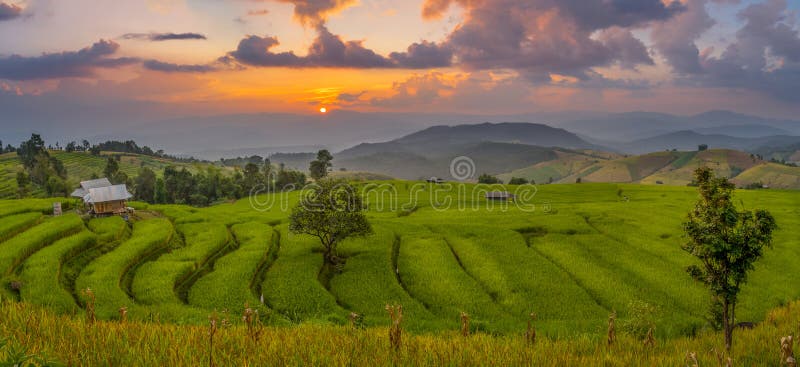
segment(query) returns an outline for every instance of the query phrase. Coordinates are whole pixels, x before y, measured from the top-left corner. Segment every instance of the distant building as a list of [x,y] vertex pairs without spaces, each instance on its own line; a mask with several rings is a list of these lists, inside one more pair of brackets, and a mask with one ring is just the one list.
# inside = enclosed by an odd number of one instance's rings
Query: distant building
[[502,201],[512,201],[515,199],[515,195],[508,192],[488,192],[484,195],[487,200]]
[[434,177],[432,177],[426,180],[429,183],[435,183],[440,184],[444,182],[444,180],[440,178]]
[[81,182],[81,187],[75,190],[71,196],[81,198],[85,204],[94,215],[105,215],[122,214],[128,211],[127,204],[127,200],[131,198],[132,194],[128,192],[126,184],[112,185],[107,178],[105,178]]

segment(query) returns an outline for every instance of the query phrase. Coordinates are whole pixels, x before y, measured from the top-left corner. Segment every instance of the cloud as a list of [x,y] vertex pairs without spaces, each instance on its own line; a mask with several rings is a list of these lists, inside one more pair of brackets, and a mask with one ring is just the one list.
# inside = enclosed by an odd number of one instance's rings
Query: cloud
[[686,7],[677,1],[647,0],[539,0],[520,1],[508,0],[427,0],[423,5],[423,17],[429,19],[441,17],[451,5],[456,4],[464,8],[464,19],[450,34],[442,46],[453,53],[458,65],[467,70],[511,69],[519,71],[532,80],[549,80],[548,74],[553,73],[582,77],[593,67],[606,66],[617,63],[626,68],[633,68],[639,64],[652,65],[653,61],[642,42],[634,37],[630,29],[669,19],[685,11]]
[[389,56],[398,66],[408,68],[416,69],[442,67],[446,67],[452,65],[453,51],[446,45],[442,45],[426,41],[412,44],[408,47],[406,52],[393,52]]
[[768,0],[762,3],[750,4],[737,15],[745,22],[736,34],[736,39],[717,57],[701,55],[700,62],[702,66],[701,72],[680,82],[694,84],[758,90],[787,101],[800,101],[800,96],[797,92],[797,87],[800,83],[800,30],[797,26],[799,20],[796,13],[789,11],[786,0]]
[[356,0],[273,0],[282,3],[294,4],[294,17],[302,24],[316,26],[322,25],[327,19],[327,17],[356,4]]
[[143,62],[143,67],[148,70],[171,73],[175,73],[179,72],[184,73],[204,73],[218,70],[215,66],[211,65],[198,64],[192,65],[169,63],[156,60],[147,60]]
[[57,53],[45,53],[40,56],[28,57],[17,55],[12,55],[8,57],[0,58],[0,79],[21,80],[50,79],[72,77],[86,77],[94,75],[95,70],[99,68],[111,68],[138,63],[140,59],[132,58],[111,58],[117,51],[120,45],[112,41],[100,40],[89,47],[76,51],[68,51]]
[[22,15],[23,8],[13,4],[8,4],[4,2],[0,2],[0,21],[5,21],[14,19]]
[[675,71],[680,74],[694,74],[702,72],[702,67],[700,63],[700,51],[695,42],[699,37],[716,23],[707,12],[706,7],[707,0],[688,0],[687,5],[688,10],[668,21],[655,24],[651,33],[655,48],[662,54]]
[[145,40],[157,42],[161,41],[178,40],[206,40],[207,38],[205,35],[197,33],[129,33],[122,36],[123,39],[134,40]]

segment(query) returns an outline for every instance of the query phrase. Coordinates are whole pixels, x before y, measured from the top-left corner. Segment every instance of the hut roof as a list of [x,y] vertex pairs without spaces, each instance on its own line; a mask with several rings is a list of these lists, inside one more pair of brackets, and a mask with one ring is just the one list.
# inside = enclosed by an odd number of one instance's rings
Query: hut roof
[[127,186],[123,184],[121,185],[116,185],[89,189],[87,194],[84,197],[84,202],[93,204],[96,203],[125,200],[130,199],[133,195],[127,191]]
[[81,187],[72,192],[71,197],[78,197],[83,198],[88,194],[90,189],[103,187],[107,187],[112,186],[111,182],[106,178],[102,178],[98,179],[90,180],[80,182]]

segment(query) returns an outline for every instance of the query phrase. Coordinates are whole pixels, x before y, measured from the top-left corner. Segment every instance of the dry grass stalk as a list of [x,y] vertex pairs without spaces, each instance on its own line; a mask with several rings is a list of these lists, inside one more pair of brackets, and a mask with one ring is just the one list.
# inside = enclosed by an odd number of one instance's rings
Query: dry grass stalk
[[469,323],[470,325],[470,318],[468,314],[464,312],[461,312],[460,316],[461,322],[461,333],[463,337],[468,337],[470,334]]
[[119,321],[123,323],[127,321],[127,317],[128,311],[127,307],[123,306],[124,307],[119,308],[118,313],[119,311]]
[[732,367],[732,359],[729,357],[725,358],[725,351],[721,352],[713,348],[713,352],[715,353],[716,359],[717,357],[718,366],[723,367]]
[[525,335],[525,336],[527,343],[533,345],[535,342],[536,336],[536,332],[535,327],[533,323],[536,319],[536,314],[532,312],[529,316],[529,319],[527,325],[527,329]]
[[86,299],[86,311],[87,321],[90,325],[96,321],[95,302],[96,296],[90,288],[85,288],[87,289],[82,290],[82,293]]
[[686,359],[688,361],[692,364],[689,365],[689,367],[699,367],[699,363],[697,359],[697,353],[695,352],[691,352],[687,354]]
[[654,337],[654,328],[651,327],[648,331],[644,341],[644,345],[646,346],[653,347],[655,346],[656,341]]
[[246,326],[247,334],[250,339],[256,342],[260,337],[263,330],[263,325],[260,320],[258,313],[258,311],[251,308],[248,303],[246,303],[242,318],[243,321]]
[[349,319],[350,325],[352,329],[357,329],[358,325],[358,322],[361,316],[358,314],[354,312],[351,312],[349,315]]
[[780,341],[780,365],[787,365],[792,366],[796,364],[793,353],[793,336],[790,335],[786,337],[782,337]]
[[402,305],[391,306],[387,304],[386,309],[390,316],[389,338],[391,347],[398,352],[402,344],[402,330],[401,325],[403,314]]
[[214,367],[213,356],[214,337],[218,329],[219,318],[216,311],[209,316],[209,327],[208,331],[209,337],[209,354],[208,358],[210,367]]
[[616,311],[612,311],[612,312],[609,316],[608,320],[608,324],[607,341],[609,346],[613,344],[615,342],[616,336],[615,322],[617,317]]

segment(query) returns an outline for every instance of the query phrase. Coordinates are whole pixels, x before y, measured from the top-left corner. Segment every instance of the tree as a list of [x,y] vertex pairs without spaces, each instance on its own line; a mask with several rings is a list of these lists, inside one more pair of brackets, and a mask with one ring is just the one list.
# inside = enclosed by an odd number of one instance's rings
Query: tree
[[154,196],[154,200],[153,198],[154,203],[159,204],[163,204],[167,203],[167,194],[164,179],[158,178],[155,183]]
[[510,185],[522,185],[529,184],[529,182],[528,180],[524,178],[512,177],[509,182]]
[[18,198],[24,198],[28,196],[29,192],[30,178],[25,171],[18,171],[16,177],[17,184],[18,188],[17,193]]
[[83,140],[82,141],[83,150],[85,151],[88,151],[90,149],[91,145],[89,141],[85,139]]
[[72,141],[68,143],[65,148],[66,152],[73,152],[77,150],[78,148],[77,143],[74,141]]
[[116,159],[115,159],[111,156],[110,155],[107,159],[106,165],[104,169],[104,174],[108,179],[112,180],[119,170],[119,164]]
[[156,183],[156,175],[154,171],[146,167],[140,169],[136,178],[135,179],[135,192],[134,199],[151,203],[152,203],[155,197]]
[[88,149],[90,150],[91,155],[98,156],[100,155],[101,151],[100,147],[96,145],[95,145]]
[[478,183],[483,184],[502,184],[502,181],[496,177],[485,173],[480,175],[478,179]]
[[698,151],[706,151],[708,149],[708,145],[706,144],[700,144],[698,147]]
[[765,247],[771,247],[773,231],[777,228],[773,215],[764,210],[738,211],[732,200],[735,186],[724,177],[716,177],[710,168],[705,167],[695,170],[695,180],[698,185],[700,197],[683,227],[690,241],[683,245],[683,249],[698,259],[701,265],[692,265],[687,268],[688,273],[695,279],[708,287],[712,296],[712,314],[717,310],[720,314],[725,335],[725,348],[730,350],[732,343],[732,334],[735,318],[735,309],[741,287],[747,280],[748,272],[754,268],[754,263],[762,257]]
[[338,244],[346,238],[364,236],[372,232],[371,227],[363,211],[367,209],[356,189],[343,180],[324,179],[317,182],[309,195],[304,196],[298,204],[291,212],[289,228],[292,233],[311,235],[318,238],[324,248],[324,260],[327,265],[335,265],[341,263],[336,252]]
[[17,152],[18,155],[22,161],[23,165],[28,169],[33,168],[36,162],[36,157],[41,154],[48,155],[47,151],[45,148],[45,143],[39,134],[32,134],[29,140],[22,142]]
[[329,170],[332,166],[333,157],[329,151],[325,149],[318,151],[316,159],[310,163],[309,169],[309,173],[311,177],[315,180],[319,180],[327,176]]

